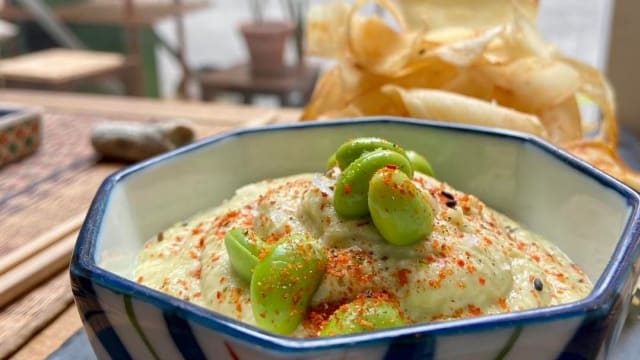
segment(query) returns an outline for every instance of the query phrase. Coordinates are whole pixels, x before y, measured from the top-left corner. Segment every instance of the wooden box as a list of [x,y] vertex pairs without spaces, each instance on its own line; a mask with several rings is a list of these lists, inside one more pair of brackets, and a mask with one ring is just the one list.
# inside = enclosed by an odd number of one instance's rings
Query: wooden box
[[39,112],[33,109],[9,106],[0,104],[0,168],[7,164],[27,156],[35,152],[38,148],[41,142],[42,136],[42,131],[41,116]]

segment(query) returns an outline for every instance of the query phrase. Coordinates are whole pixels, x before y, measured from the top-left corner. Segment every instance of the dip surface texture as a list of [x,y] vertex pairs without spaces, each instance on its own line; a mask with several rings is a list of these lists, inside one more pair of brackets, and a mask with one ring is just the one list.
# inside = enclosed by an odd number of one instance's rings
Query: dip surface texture
[[341,305],[362,297],[382,294],[396,299],[409,322],[418,323],[516,311],[570,302],[584,298],[590,292],[592,285],[584,272],[554,245],[486,206],[476,197],[462,193],[428,176],[416,173],[412,181],[420,189],[431,194],[430,200],[434,215],[433,232],[425,239],[411,246],[394,246],[384,241],[370,219],[345,220],[338,217],[333,207],[333,189],[339,170],[335,167],[326,174],[306,174],[256,183],[239,189],[235,196],[220,206],[199,214],[160,233],[146,243],[139,256],[135,271],[135,281],[250,324],[256,324],[251,305],[249,285],[232,270],[224,244],[225,234],[234,227],[255,230],[265,242],[273,244],[289,233],[308,233],[324,247],[328,261],[325,275],[311,302],[311,307],[304,320],[292,335],[298,337],[316,336],[322,323]]

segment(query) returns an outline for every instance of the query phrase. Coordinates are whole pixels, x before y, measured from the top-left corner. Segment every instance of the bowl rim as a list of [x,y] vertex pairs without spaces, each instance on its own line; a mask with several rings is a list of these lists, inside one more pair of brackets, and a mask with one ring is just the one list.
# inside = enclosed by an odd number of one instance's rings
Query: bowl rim
[[[167,312],[174,314],[199,325],[222,333],[228,337],[273,351],[288,353],[327,350],[345,347],[379,345],[401,337],[420,335],[426,337],[500,329],[572,318],[582,315],[602,315],[602,308],[610,308],[619,294],[626,278],[639,275],[632,265],[640,255],[640,194],[618,180],[544,140],[528,134],[507,130],[460,124],[453,124],[427,120],[384,116],[362,118],[304,122],[230,130],[201,140],[120,170],[106,178],[97,191],[82,226],[73,252],[70,269],[71,277],[83,277],[98,285],[133,298],[139,298]],[[117,275],[100,267],[94,260],[95,247],[102,225],[102,220],[115,186],[129,176],[147,168],[221,141],[256,133],[276,131],[297,131],[310,128],[350,126],[357,124],[395,124],[442,129],[502,138],[533,146],[577,171],[597,181],[603,186],[614,191],[625,199],[630,209],[629,216],[611,257],[590,294],[582,300],[571,303],[516,312],[437,322],[424,323],[390,329],[324,338],[298,338],[276,335],[194,304],[176,298]]]

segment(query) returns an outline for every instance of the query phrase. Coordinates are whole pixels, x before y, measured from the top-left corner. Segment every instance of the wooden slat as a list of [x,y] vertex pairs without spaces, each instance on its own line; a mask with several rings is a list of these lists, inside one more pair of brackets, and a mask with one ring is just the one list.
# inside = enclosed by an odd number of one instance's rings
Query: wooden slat
[[56,48],[0,60],[0,78],[10,81],[19,81],[55,84],[93,77],[103,74],[114,73],[123,69],[126,64],[126,59],[122,54],[94,51],[63,49]]
[[[22,246],[16,250],[0,257],[0,277],[26,260],[40,252],[71,233],[79,229],[85,216],[85,212],[83,212],[54,227],[49,231]],[[1,289],[4,284],[0,284]]]
[[71,304],[42,331],[36,335],[30,340],[29,345],[22,348],[12,357],[12,360],[21,360],[44,359],[60,346],[81,327],[81,321],[75,305]]
[[72,300],[68,271],[62,271],[45,285],[33,290],[18,301],[3,309],[0,315],[0,358],[3,359],[16,350],[35,333],[47,325],[69,306]]
[[[124,16],[122,9],[122,1],[110,0],[92,0],[84,3],[58,6],[54,8],[54,13],[61,21],[65,22],[81,24],[110,24],[121,25],[125,23]],[[208,0],[185,0],[183,5],[178,6],[167,0],[136,0],[136,15],[130,20],[137,25],[152,25],[157,22],[166,18],[193,11],[205,8],[209,6]],[[25,20],[33,20],[32,16],[28,12],[23,9],[14,7],[7,7],[0,10],[0,17],[10,21]]]
[[[61,270],[69,266],[70,258],[78,236],[77,231],[66,236],[22,263],[0,276],[0,309],[10,303],[15,299],[35,288],[45,280],[49,278]],[[31,319],[35,321],[38,319]]]
[[[0,102],[6,102],[34,106],[42,106],[48,109],[70,113],[92,114],[92,116],[117,117],[122,115],[129,117],[138,117],[142,119],[157,118],[182,118],[189,119],[204,125],[211,124],[233,126],[240,126],[246,122],[261,116],[271,110],[263,108],[242,106],[234,104],[191,102],[176,100],[157,100],[153,99],[83,94],[59,93],[40,91],[5,89],[0,91]],[[297,121],[301,113],[299,109],[277,109],[278,123]]]

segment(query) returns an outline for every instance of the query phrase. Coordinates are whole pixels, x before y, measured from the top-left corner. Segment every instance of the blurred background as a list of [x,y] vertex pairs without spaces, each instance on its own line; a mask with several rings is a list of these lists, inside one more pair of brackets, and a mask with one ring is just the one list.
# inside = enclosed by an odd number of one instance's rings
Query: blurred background
[[[142,69],[138,79],[130,79],[129,94],[167,98],[185,97],[193,99],[228,101],[253,101],[265,106],[290,105],[303,105],[318,73],[327,64],[320,59],[305,59],[312,68],[309,72],[289,79],[286,85],[298,89],[284,99],[276,90],[276,96],[259,96],[248,98],[247,93],[219,92],[226,85],[220,83],[237,81],[245,69],[236,69],[229,74],[217,74],[203,90],[201,79],[214,72],[232,69],[247,63],[249,56],[241,25],[261,21],[287,21],[304,27],[304,16],[309,6],[327,1],[316,0],[69,0],[4,0],[0,16],[5,22],[0,28],[1,53],[5,59],[51,47],[72,47],[123,53],[128,57],[141,57]],[[640,114],[640,106],[634,98],[640,82],[632,66],[640,62],[640,51],[633,36],[639,32],[639,25],[631,17],[640,10],[638,2],[631,0],[575,0],[553,1],[540,1],[539,27],[544,37],[568,55],[593,65],[606,72],[616,89],[619,106],[619,116],[623,123],[639,132],[638,118]],[[292,65],[298,61],[296,43],[300,45],[301,30],[294,28],[288,35],[285,51],[285,63]],[[81,91],[128,92],[115,86],[100,89],[81,87]],[[25,86],[17,81],[7,81],[4,86]],[[272,84],[252,84],[256,86],[275,86]]]

